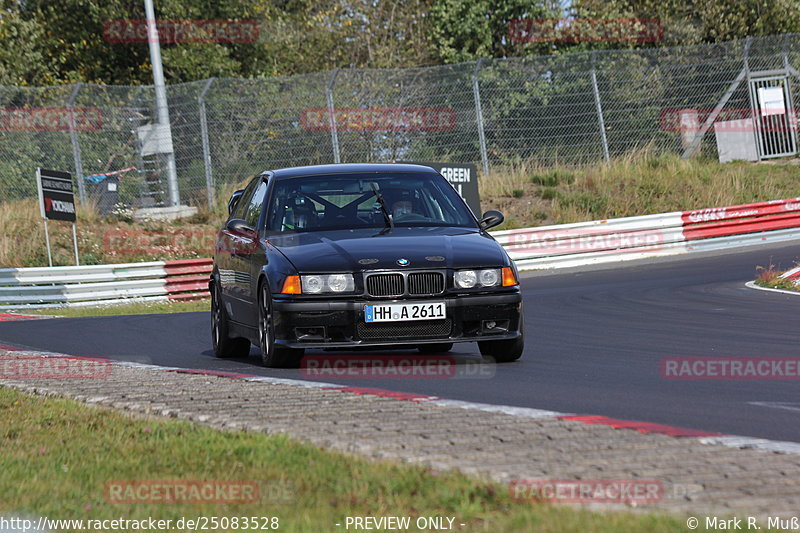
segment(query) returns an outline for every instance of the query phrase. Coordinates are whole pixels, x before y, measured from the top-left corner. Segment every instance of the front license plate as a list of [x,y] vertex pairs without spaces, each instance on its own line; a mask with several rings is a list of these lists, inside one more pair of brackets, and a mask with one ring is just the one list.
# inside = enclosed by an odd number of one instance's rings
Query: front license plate
[[424,303],[386,304],[376,305],[367,305],[364,307],[365,317],[365,322],[369,323],[378,322],[408,321],[417,320],[445,319],[446,315],[446,307],[444,302],[427,302]]

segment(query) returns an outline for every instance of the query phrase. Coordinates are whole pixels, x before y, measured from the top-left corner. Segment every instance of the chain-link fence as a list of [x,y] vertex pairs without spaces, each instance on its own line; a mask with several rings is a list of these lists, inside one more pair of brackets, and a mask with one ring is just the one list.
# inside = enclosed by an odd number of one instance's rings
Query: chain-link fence
[[[639,50],[611,50],[509,59],[496,59],[436,67],[382,70],[346,70],[268,79],[213,79],[168,86],[170,119],[181,200],[192,205],[210,201],[217,189],[265,169],[332,162],[416,161],[474,162],[485,171],[532,160],[542,165],[583,165],[605,160],[648,146],[655,150],[689,155],[698,149],[716,156],[712,124],[717,120],[748,114],[755,104],[747,83],[756,75],[784,76],[788,87],[800,80],[800,34],[789,34],[710,45]],[[156,120],[153,88],[80,84],[46,88],[0,87],[0,201],[35,196],[34,170],[37,166],[73,171],[82,198],[91,198],[102,176],[120,171],[119,200],[132,207],[163,205],[168,202],[163,156],[148,149],[144,130]],[[697,121],[695,131],[682,131],[678,123],[681,110],[692,110]]]

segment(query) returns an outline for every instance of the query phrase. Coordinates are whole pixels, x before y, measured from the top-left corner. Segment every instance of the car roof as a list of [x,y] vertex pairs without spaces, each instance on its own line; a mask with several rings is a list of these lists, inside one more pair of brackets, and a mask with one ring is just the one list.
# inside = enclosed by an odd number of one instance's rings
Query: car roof
[[430,167],[412,164],[364,163],[356,164],[333,164],[291,167],[273,170],[269,172],[276,178],[310,176],[340,173],[360,173],[383,172],[414,172],[435,173],[436,171]]

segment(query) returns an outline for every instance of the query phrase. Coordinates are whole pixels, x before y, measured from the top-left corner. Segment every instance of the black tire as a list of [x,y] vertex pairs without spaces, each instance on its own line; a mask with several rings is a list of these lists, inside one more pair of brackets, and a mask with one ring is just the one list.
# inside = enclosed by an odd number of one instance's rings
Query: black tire
[[258,306],[258,323],[259,345],[261,352],[262,362],[265,367],[276,368],[297,368],[305,350],[280,347],[275,345],[274,327],[272,317],[272,300],[267,283],[261,283],[259,287]]
[[498,363],[504,363],[516,361],[521,357],[524,347],[524,342],[522,337],[515,338],[517,339],[478,342],[480,353],[484,356],[492,357]]
[[249,354],[250,344],[249,340],[242,338],[233,338],[229,337],[229,329],[227,313],[221,303],[219,289],[216,283],[213,283],[211,291],[211,316],[212,326],[211,331],[213,351],[216,357],[220,358],[241,357],[245,357]]
[[478,342],[480,353],[484,356],[492,357],[498,363],[506,363],[516,361],[522,356],[524,349],[524,326],[523,328],[524,318],[522,312],[520,312],[519,323],[519,328],[520,336],[514,339]]
[[419,352],[423,354],[436,354],[445,353],[451,351],[453,347],[453,343],[438,343],[434,344],[425,344],[418,346]]

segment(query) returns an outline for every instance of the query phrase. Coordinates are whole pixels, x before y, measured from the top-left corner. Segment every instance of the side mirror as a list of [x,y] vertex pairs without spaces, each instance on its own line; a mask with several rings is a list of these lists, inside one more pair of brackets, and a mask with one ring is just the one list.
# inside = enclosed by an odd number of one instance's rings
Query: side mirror
[[228,210],[230,216],[238,203],[239,200],[244,193],[244,189],[236,191],[232,194],[228,203]]
[[489,210],[483,214],[479,222],[481,229],[486,230],[499,225],[503,223],[504,219],[504,215],[500,211],[494,210]]
[[249,225],[245,220],[241,219],[234,218],[229,220],[226,225],[226,229],[231,232],[234,233],[251,235],[255,234],[255,229]]

